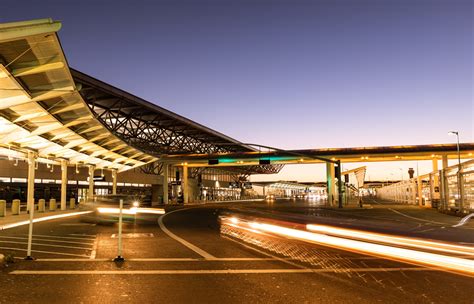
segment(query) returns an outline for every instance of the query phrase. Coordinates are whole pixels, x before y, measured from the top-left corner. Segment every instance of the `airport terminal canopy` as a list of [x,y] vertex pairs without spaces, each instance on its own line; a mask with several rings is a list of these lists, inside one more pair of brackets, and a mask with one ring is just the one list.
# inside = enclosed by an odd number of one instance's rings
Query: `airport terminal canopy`
[[[54,162],[59,159],[64,159],[71,163],[93,165],[98,168],[109,168],[121,171],[158,161],[162,155],[174,155],[184,153],[248,152],[254,149],[233,139],[80,72],[69,68],[57,34],[62,24],[49,18],[29,21],[0,24],[0,154],[21,159],[26,151],[35,151],[42,162]],[[278,172],[281,166],[251,166],[245,172],[272,173]]]

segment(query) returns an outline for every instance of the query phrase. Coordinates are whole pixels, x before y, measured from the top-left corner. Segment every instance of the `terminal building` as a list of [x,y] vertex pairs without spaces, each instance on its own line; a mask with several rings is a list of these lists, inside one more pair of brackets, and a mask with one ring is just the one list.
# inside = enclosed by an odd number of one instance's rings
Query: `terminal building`
[[[49,18],[29,21],[0,24],[0,200],[11,201],[15,199],[29,203],[43,199],[56,199],[64,210],[71,199],[80,202],[98,195],[123,193],[143,196],[144,201],[152,204],[247,198],[258,195],[247,182],[251,174],[276,174],[287,164],[325,163],[327,176],[324,195],[330,205],[341,204],[343,190],[340,163],[428,160],[433,164],[433,173],[415,176],[408,182],[377,190],[381,196],[401,202],[423,205],[427,201],[442,201],[437,205],[465,212],[474,212],[474,182],[473,143],[408,146],[340,148],[282,151],[275,148],[263,153],[253,145],[243,143],[116,87],[69,67],[58,36],[62,24]],[[292,196],[307,189],[309,185],[281,183],[270,190]],[[459,160],[458,166],[448,166],[448,159]],[[461,160],[472,159],[462,165]]]
[[[227,136],[69,67],[57,33],[61,27],[61,23],[48,19],[0,24],[0,121],[0,198],[9,201],[13,199],[27,200],[29,185],[34,187],[34,200],[55,198],[63,203],[71,198],[79,201],[95,195],[114,193],[141,194],[146,201],[156,203],[174,201],[185,201],[227,199],[240,197],[243,191],[240,186],[250,174],[278,173],[282,165],[260,165],[244,167],[210,168],[187,168],[185,164],[159,162],[162,155],[188,153],[245,152],[255,150]],[[185,186],[190,191],[181,191]]]

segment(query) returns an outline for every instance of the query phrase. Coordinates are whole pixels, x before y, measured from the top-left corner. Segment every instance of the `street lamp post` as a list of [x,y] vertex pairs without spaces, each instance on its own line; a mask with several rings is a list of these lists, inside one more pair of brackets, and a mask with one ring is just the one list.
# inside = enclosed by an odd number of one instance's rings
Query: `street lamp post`
[[459,201],[460,207],[459,207],[461,214],[463,211],[463,201],[462,192],[461,173],[461,166],[460,149],[459,132],[457,131],[449,131],[448,134],[451,135],[456,135],[457,139],[457,146],[458,166],[458,170],[457,174],[458,184],[458,189]]

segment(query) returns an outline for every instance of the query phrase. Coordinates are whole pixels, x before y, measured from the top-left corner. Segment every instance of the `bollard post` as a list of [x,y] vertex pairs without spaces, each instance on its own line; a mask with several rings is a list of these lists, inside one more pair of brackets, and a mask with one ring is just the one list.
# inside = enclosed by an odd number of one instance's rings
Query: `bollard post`
[[70,209],[75,209],[75,198],[70,198],[69,206],[70,204]]
[[6,215],[6,201],[4,200],[0,200],[0,217],[5,217]]
[[38,204],[38,212],[45,212],[45,199],[39,199]]
[[49,210],[51,211],[55,211],[56,209],[56,199],[52,198],[51,197],[49,204]]
[[20,213],[20,200],[18,199],[14,199],[12,202],[12,215],[19,215]]
[[116,262],[123,262],[124,260],[124,259],[122,255],[122,220],[123,212],[122,214],[123,208],[123,199],[120,199],[119,212],[119,217],[118,236],[118,254],[116,258],[113,260]]

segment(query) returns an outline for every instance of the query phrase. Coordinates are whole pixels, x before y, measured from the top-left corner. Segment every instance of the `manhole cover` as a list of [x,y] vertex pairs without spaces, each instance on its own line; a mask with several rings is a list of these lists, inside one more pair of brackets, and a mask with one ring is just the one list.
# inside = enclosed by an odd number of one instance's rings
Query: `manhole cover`
[[[154,237],[154,234],[152,233],[124,233],[126,234],[122,234],[122,238],[147,238]],[[111,238],[117,238],[118,236],[118,234],[113,234],[112,233]]]

